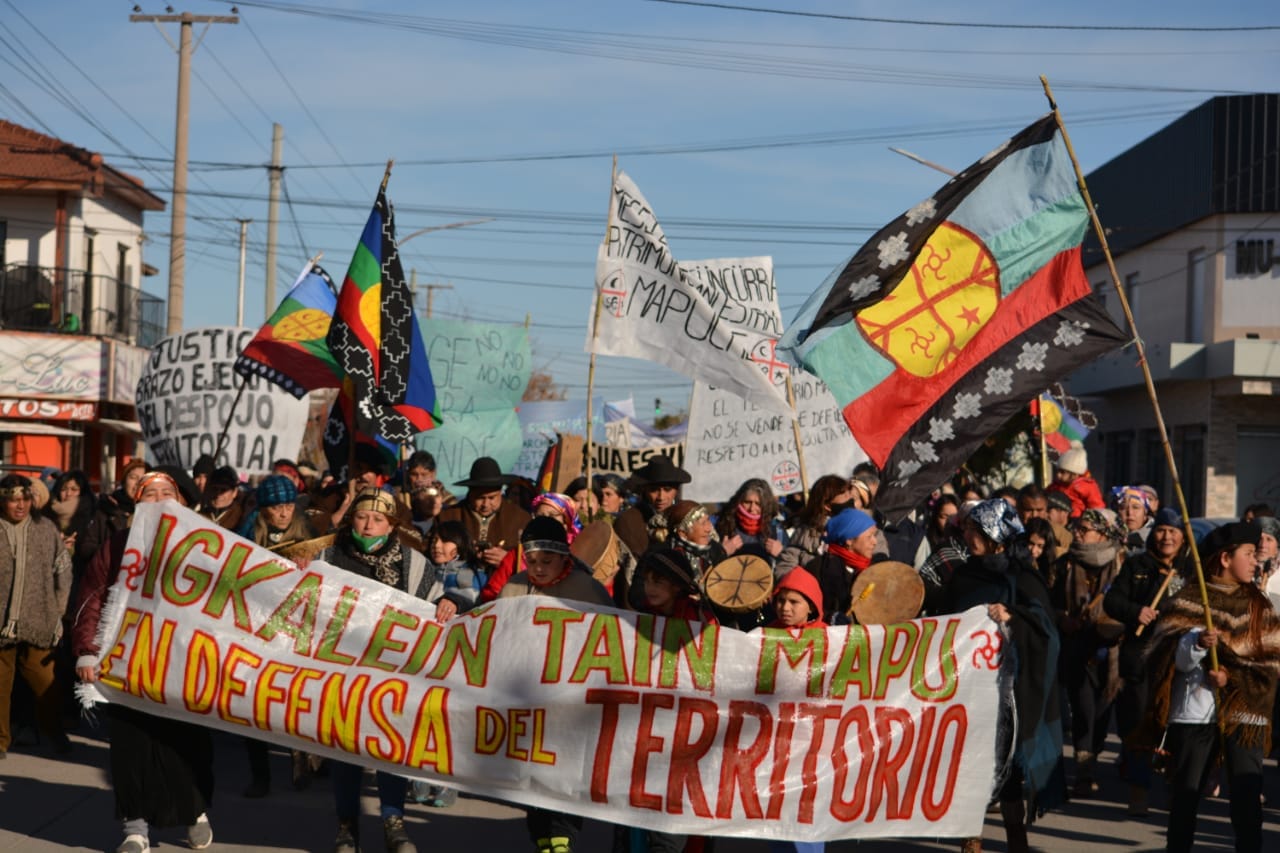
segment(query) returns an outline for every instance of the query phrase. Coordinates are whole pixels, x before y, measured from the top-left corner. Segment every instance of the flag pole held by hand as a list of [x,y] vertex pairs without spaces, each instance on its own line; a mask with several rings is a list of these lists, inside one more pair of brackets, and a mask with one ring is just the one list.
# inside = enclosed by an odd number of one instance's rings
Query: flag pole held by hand
[[[1170,583],[1177,572],[1174,568],[1170,568],[1163,582],[1157,591],[1149,607],[1155,609],[1165,594]],[[1135,636],[1141,636],[1144,630],[1147,626],[1144,624],[1139,626],[1135,632]]]

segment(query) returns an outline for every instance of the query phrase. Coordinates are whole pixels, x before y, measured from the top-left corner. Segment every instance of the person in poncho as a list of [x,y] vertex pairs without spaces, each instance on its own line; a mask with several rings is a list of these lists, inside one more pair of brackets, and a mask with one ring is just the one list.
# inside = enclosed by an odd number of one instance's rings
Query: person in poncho
[[[1155,681],[1148,738],[1158,738],[1163,731],[1165,746],[1171,754],[1168,851],[1191,851],[1195,834],[1198,806],[1211,769],[1221,758],[1229,784],[1231,820],[1238,852],[1255,853],[1262,850],[1262,761],[1271,748],[1271,717],[1280,667],[1280,616],[1253,582],[1259,527],[1238,521],[1212,530],[1199,545],[1207,578],[1205,589],[1215,630],[1206,630],[1204,605],[1198,584],[1189,584],[1178,593],[1156,623],[1148,665]],[[1216,648],[1219,668],[1210,669],[1210,650]]]

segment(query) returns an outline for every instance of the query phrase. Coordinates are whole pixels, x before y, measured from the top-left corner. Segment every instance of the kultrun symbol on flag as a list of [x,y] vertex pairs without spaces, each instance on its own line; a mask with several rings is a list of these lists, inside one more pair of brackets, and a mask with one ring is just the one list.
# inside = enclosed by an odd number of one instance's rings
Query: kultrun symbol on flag
[[856,319],[868,341],[908,373],[926,378],[937,374],[949,367],[994,315],[1000,302],[999,270],[991,251],[971,232],[951,222],[942,222],[919,252],[909,271],[884,299],[860,311]]
[[280,340],[289,341],[305,341],[321,339],[327,335],[331,320],[331,315],[319,309],[303,308],[284,317],[274,328],[275,337]]

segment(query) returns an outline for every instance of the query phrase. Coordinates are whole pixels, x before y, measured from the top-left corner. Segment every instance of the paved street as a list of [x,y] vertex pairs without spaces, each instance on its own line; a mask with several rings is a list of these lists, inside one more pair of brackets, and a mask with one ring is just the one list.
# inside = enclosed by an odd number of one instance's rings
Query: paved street
[[[0,765],[0,851],[36,852],[113,850],[120,839],[105,769],[107,748],[99,733],[86,729],[74,735],[75,750],[63,761],[41,747],[17,747]],[[266,799],[247,800],[240,793],[248,780],[247,761],[239,740],[216,733],[217,794],[210,814],[215,836],[212,851],[329,851],[334,827],[327,779],[317,779],[310,789],[299,793],[290,787],[287,757],[283,751],[272,755],[275,789]],[[1115,777],[1106,754],[1099,800],[1072,803],[1033,827],[1032,847],[1046,851],[1110,850],[1141,851],[1163,849],[1164,785],[1156,782],[1150,816],[1140,821],[1124,817],[1124,787]],[[520,809],[465,796],[452,808],[443,811],[411,804],[407,822],[412,836],[422,851],[495,850],[529,850]],[[1211,798],[1201,812],[1199,850],[1231,850],[1231,835],[1225,800]],[[958,842],[844,842],[828,844],[828,851],[957,850]],[[585,851],[609,850],[610,827],[589,820],[579,848]],[[764,841],[727,839],[716,843],[716,853],[765,853]],[[162,850],[186,849],[182,830],[153,830],[152,845]],[[1264,849],[1280,850],[1280,809],[1268,807]],[[367,840],[381,841],[374,796],[366,796],[363,830]],[[1003,834],[997,815],[987,815],[985,838],[987,850],[1004,851]],[[1280,772],[1272,761],[1267,762],[1267,799],[1280,805]],[[366,845],[366,851],[380,850],[380,845]]]

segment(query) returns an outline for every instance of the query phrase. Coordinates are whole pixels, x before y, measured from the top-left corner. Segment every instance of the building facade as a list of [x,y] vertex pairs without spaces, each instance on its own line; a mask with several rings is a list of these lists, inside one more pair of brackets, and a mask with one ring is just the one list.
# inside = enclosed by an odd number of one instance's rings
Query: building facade
[[[1280,508],[1280,254],[1280,94],[1215,97],[1096,170],[1087,180],[1144,345],[1189,511],[1195,516],[1236,517],[1247,505],[1264,502]],[[1071,378],[1071,392],[1087,397],[1100,422],[1088,445],[1093,471],[1105,484],[1146,483],[1157,487],[1165,503],[1175,499],[1156,420],[1132,346],[1091,365]],[[1085,270],[1118,322],[1124,323],[1120,302],[1096,241],[1086,244]]]
[[0,121],[0,452],[7,467],[22,470],[83,468],[96,483],[110,484],[120,464],[140,451],[133,401],[134,388],[148,349],[164,334],[164,301],[141,290],[144,275],[155,272],[143,259],[145,212],[163,210],[164,202],[133,177],[105,163],[101,155],[6,121]]

